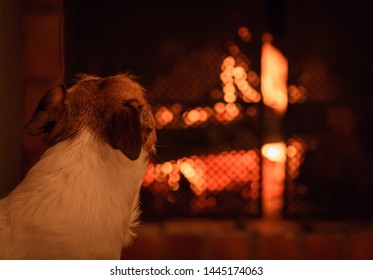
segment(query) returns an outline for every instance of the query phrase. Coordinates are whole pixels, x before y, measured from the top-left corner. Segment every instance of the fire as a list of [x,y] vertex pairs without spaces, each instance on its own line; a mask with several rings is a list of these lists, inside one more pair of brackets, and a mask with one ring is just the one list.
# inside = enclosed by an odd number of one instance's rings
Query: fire
[[262,150],[261,148],[262,155],[271,161],[275,162],[279,162],[281,163],[285,162],[286,158],[286,146],[284,142],[280,142],[276,143],[271,143],[263,145]]
[[258,152],[254,150],[246,151],[242,150],[236,151],[225,152],[218,154],[212,154],[197,156],[196,155],[158,164],[149,163],[144,179],[143,186],[158,194],[168,196],[173,191],[177,191],[179,187],[179,182],[182,175],[186,178],[190,184],[190,188],[198,199],[203,199],[208,194],[212,194],[224,190],[231,190],[236,189],[241,190],[242,197],[247,198],[251,197],[255,198],[259,195],[260,183],[260,158]]
[[287,86],[286,84],[288,72],[288,63],[286,59],[279,50],[272,46],[269,42],[265,42],[262,47],[261,70],[261,82],[262,80],[261,88],[263,97],[263,101],[265,105],[271,108],[280,115],[280,116],[284,114],[287,108],[288,99],[287,94]]
[[[288,102],[287,91],[287,87],[288,63],[286,59],[279,50],[272,46],[268,39],[265,39],[262,47],[261,68],[261,89],[264,104],[277,114],[268,112],[264,117],[264,121],[268,123],[279,123],[280,119],[286,111]],[[262,197],[263,213],[266,218],[280,218],[282,214],[284,186],[286,171],[286,145],[282,140],[275,143],[267,143],[263,146],[261,151],[263,156],[262,169],[263,178],[262,183]],[[281,131],[279,125],[271,127],[271,131],[265,131],[263,136],[267,137],[270,135],[275,138],[282,139]]]

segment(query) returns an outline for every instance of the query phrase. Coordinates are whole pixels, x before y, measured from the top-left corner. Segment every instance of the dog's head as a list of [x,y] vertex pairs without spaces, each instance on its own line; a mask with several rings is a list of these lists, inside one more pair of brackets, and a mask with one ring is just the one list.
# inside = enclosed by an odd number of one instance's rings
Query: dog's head
[[62,86],[54,88],[47,92],[41,100],[31,119],[25,126],[25,130],[32,135],[43,135],[45,140],[51,146],[61,141],[74,137],[83,129],[90,129],[100,140],[105,141],[114,148],[119,150],[130,159],[134,160],[138,158],[142,148],[148,152],[153,152],[156,139],[154,119],[150,107],[144,97],[144,92],[142,87],[134,81],[132,77],[125,73],[105,78],[87,75],[81,75],[76,83],[71,88],[66,89]]

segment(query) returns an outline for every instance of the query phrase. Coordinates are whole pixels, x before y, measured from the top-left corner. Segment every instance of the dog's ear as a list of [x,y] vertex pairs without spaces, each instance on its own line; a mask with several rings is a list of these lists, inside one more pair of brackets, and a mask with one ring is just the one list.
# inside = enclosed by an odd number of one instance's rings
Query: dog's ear
[[106,131],[106,136],[110,145],[114,148],[119,150],[131,160],[135,160],[139,157],[143,143],[142,139],[140,117],[138,103],[137,101],[129,101],[124,104],[114,112],[112,116],[111,121],[108,125]]
[[66,89],[62,85],[52,89],[46,93],[39,103],[30,121],[24,126],[24,130],[30,134],[36,136],[42,134],[48,134],[52,132],[54,128],[58,121],[62,118],[65,113],[65,108],[64,103],[66,95]]

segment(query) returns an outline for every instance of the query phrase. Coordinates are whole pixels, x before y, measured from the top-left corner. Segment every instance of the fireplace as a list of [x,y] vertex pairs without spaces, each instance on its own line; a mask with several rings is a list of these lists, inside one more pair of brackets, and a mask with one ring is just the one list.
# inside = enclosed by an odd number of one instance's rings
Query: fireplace
[[[370,201],[372,197],[371,179],[366,175],[372,162],[372,149],[369,132],[372,128],[368,117],[372,100],[369,94],[372,88],[368,65],[362,53],[369,53],[368,45],[363,43],[370,34],[365,10],[350,3],[335,10],[334,3],[309,3],[305,6],[293,1],[233,1],[222,3],[203,1],[151,1],[146,3],[114,0],[106,1],[66,0],[53,4],[23,5],[25,22],[31,19],[27,14],[36,14],[45,18],[45,31],[54,26],[54,16],[48,17],[48,13],[62,15],[63,29],[57,24],[57,30],[64,31],[61,38],[64,43],[63,60],[56,69],[64,69],[64,83],[71,84],[76,73],[85,72],[106,75],[128,71],[135,75],[148,91],[148,98],[154,109],[158,132],[158,152],[149,165],[145,176],[141,193],[143,220],[171,218],[257,218],[274,216],[278,218],[343,218],[372,217],[373,209]],[[265,100],[263,64],[263,47],[268,42],[287,62],[287,77],[283,83],[285,87],[285,110],[279,114]],[[37,60],[34,52],[33,59],[26,63],[26,99],[45,88],[61,78],[61,72],[52,77],[40,78],[43,73],[54,73],[54,69],[33,67]],[[34,161],[42,147],[35,149],[29,139],[25,143],[25,157],[27,162]],[[37,49],[40,56],[53,54],[50,50],[56,43],[51,41],[46,53],[41,51],[43,44]],[[352,14],[356,20],[348,22],[346,15]]]

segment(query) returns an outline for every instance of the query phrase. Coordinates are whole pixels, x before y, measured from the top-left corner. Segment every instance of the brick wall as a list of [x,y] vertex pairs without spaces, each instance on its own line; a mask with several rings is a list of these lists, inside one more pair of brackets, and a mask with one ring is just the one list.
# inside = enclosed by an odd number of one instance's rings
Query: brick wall
[[247,221],[237,225],[233,221],[179,220],[170,220],[158,222],[144,223],[138,230],[138,235],[131,247],[127,248],[123,255],[122,259],[263,259],[346,259],[373,259],[373,225],[366,223],[358,224],[354,222],[314,222],[306,226],[290,221],[269,222],[262,220]]

